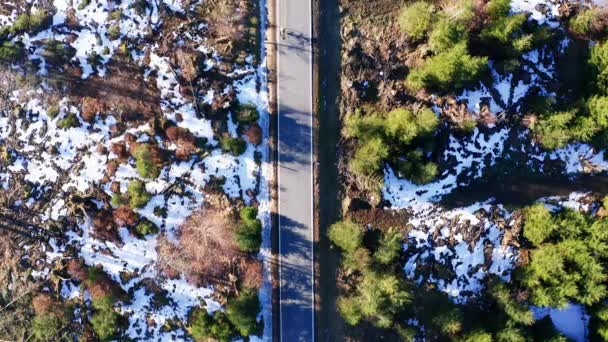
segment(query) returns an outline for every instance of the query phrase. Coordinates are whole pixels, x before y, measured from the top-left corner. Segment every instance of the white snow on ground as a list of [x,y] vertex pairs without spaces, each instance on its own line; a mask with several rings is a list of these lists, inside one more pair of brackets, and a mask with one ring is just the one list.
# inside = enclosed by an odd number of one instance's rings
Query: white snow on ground
[[562,309],[552,308],[531,307],[535,319],[541,319],[549,315],[556,328],[568,338],[576,342],[582,342],[587,341],[587,337],[588,331],[587,327],[589,322],[590,317],[583,306],[579,304],[569,304],[568,306]]
[[[457,301],[464,301],[470,295],[479,293],[482,288],[482,281],[488,273],[499,275],[505,280],[509,279],[512,266],[517,258],[517,252],[511,247],[501,245],[502,233],[500,225],[505,225],[504,220],[510,219],[510,214],[500,206],[493,206],[488,203],[476,203],[468,207],[451,210],[445,210],[439,207],[430,205],[424,209],[418,208],[411,211],[412,216],[408,222],[414,227],[408,234],[408,242],[406,246],[406,252],[408,259],[404,268],[407,277],[414,279],[419,283],[424,281],[436,283],[439,289],[447,293]],[[446,266],[454,272],[450,278],[443,278],[426,270],[421,273],[416,272],[419,265],[428,263],[433,261]],[[479,231],[478,240],[472,243],[464,239],[463,234],[468,234],[473,228]],[[500,221],[491,220],[488,214],[493,210],[499,215]],[[490,247],[491,259],[487,261],[485,254]],[[467,232],[459,231],[466,226]]]
[[[110,60],[122,42],[124,37],[133,38],[142,38],[158,26],[161,22],[159,7],[163,4],[173,11],[178,12],[184,12],[180,0],[157,0],[147,1],[145,8],[138,12],[138,0],[125,0],[118,2],[114,2],[106,0],[91,0],[87,6],[81,7],[80,1],[60,0],[55,0],[51,2],[56,9],[52,19],[51,27],[31,37],[28,33],[20,34],[13,38],[13,42],[22,41],[30,52],[29,60],[37,60],[41,62],[41,73],[46,74],[45,61],[41,54],[43,50],[42,44],[47,40],[53,39],[65,42],[77,51],[73,60],[79,63],[83,73],[81,78],[86,78],[95,73],[105,76],[105,66]],[[66,24],[72,10],[79,27],[70,29]],[[11,16],[0,16],[0,24],[9,24],[16,18],[17,14],[12,12]],[[98,66],[92,65],[93,59],[97,59]],[[33,12],[38,10],[34,5]],[[75,35],[75,39],[70,38]],[[117,32],[118,36],[114,36]]]
[[552,27],[557,27],[559,24],[556,19],[559,15],[559,4],[550,0],[511,0],[511,11],[514,13],[525,12],[530,14],[529,20],[534,20],[540,24],[546,24]]
[[[263,130],[263,142],[260,151],[262,155],[262,163],[260,175],[260,192],[257,198],[259,204],[258,209],[258,219],[263,223],[262,240],[259,256],[263,263],[263,283],[259,293],[259,297],[262,307],[262,311],[259,318],[263,319],[264,327],[262,341],[272,341],[272,271],[271,228],[271,202],[269,186],[273,178],[273,168],[270,162],[270,150],[269,146],[270,132],[270,118],[268,114],[269,107],[266,51],[265,44],[261,44],[260,63],[256,74],[260,88],[258,92],[255,83],[247,85],[237,85],[239,99],[240,103],[248,103],[255,104],[261,115],[259,123]],[[267,18],[266,0],[259,0],[260,15],[261,21],[260,30],[263,34],[260,41],[265,42]],[[260,340],[256,337],[251,337],[252,342]]]
[[559,159],[565,162],[566,168],[566,173],[578,173],[583,171],[584,163],[594,166],[598,171],[604,170],[608,170],[608,161],[605,160],[604,155],[604,151],[598,151],[586,144],[578,143],[574,143],[562,148],[558,149],[550,153],[549,156],[551,160]]
[[[144,51],[129,50],[144,70],[148,81],[156,82],[161,94],[161,109],[164,117],[190,130],[196,137],[206,138],[212,153],[201,159],[197,158],[167,165],[157,179],[146,181],[146,188],[153,197],[145,207],[137,210],[138,214],[157,224],[169,237],[175,238],[176,230],[192,212],[200,207],[205,198],[203,187],[213,177],[225,177],[224,190],[232,198],[242,197],[247,204],[258,202],[259,218],[264,224],[262,249],[259,257],[264,263],[264,283],[259,295],[263,308],[259,318],[264,320],[264,340],[271,340],[270,225],[270,200],[267,182],[272,178],[272,169],[269,164],[269,123],[265,59],[256,70],[251,66],[234,70],[230,75],[235,81],[225,89],[235,88],[239,101],[255,105],[260,113],[259,125],[263,128],[264,138],[259,146],[248,145],[245,153],[236,157],[220,151],[209,121],[197,112],[193,103],[183,96],[177,79],[180,72],[156,47],[149,47],[150,64],[144,62]],[[22,177],[43,193],[53,184],[62,182],[57,193],[51,193],[44,219],[58,220],[70,214],[65,198],[75,191],[85,195],[93,186],[100,186],[108,195],[112,194],[110,183],[118,182],[122,191],[126,191],[129,181],[140,178],[135,169],[133,160],[121,164],[115,174],[104,185],[100,183],[106,174],[106,163],[117,155],[101,152],[116,142],[125,141],[125,136],[112,137],[109,128],[117,122],[114,118],[101,113],[91,125],[81,120],[79,109],[66,98],[60,101],[58,116],[51,115],[44,85],[33,91],[16,91],[12,96],[12,102],[22,104],[24,114],[17,118],[0,116],[0,140],[13,137],[21,143],[11,152],[10,165],[0,171],[0,187],[8,189]],[[100,265],[125,291],[133,290],[133,298],[119,306],[129,319],[128,337],[135,339],[158,340],[184,340],[184,331],[162,332],[164,323],[175,318],[185,321],[190,309],[200,304],[211,312],[222,308],[212,298],[213,288],[198,288],[181,279],[161,279],[157,273],[156,235],[147,236],[143,239],[133,237],[125,227],[120,228],[120,243],[101,241],[93,237],[90,219],[79,223],[79,232],[70,232],[68,245],[75,246],[88,265]],[[46,73],[41,44],[50,38],[66,42],[77,50],[73,62],[79,62],[84,78],[97,74],[104,77],[106,64],[120,45],[123,37],[142,38],[163,22],[158,8],[163,2],[171,11],[184,12],[182,0],[154,0],[139,14],[133,5],[137,0],[124,0],[119,3],[103,0],[92,0],[89,5],[74,11],[80,27],[70,30],[65,24],[71,7],[68,0],[55,0],[56,11],[52,27],[33,36],[19,35],[12,40],[23,41],[29,49],[31,60],[41,60],[40,74]],[[161,288],[168,291],[169,305],[153,308],[141,282],[146,278],[156,278]],[[188,39],[198,45],[198,49],[213,57],[204,61],[209,71],[221,57],[204,45],[204,37],[187,33],[188,37],[175,37],[184,40]],[[128,130],[139,142],[157,140],[148,124]],[[67,299],[86,295],[70,282],[64,281],[61,293]],[[63,129],[57,125],[72,113],[78,118],[79,127]],[[55,244],[47,256],[49,262],[61,257],[67,246]],[[107,37],[111,25],[119,25],[120,38],[113,40]],[[101,57],[98,68],[91,66],[88,58],[93,50]],[[183,183],[179,193],[165,192],[179,180]],[[14,205],[31,206],[36,202],[31,198]],[[16,14],[0,17],[0,23],[14,19]],[[133,276],[127,281],[120,280],[125,271]],[[119,10],[121,15],[110,20],[111,12]],[[158,208],[165,208],[167,217],[159,216]],[[48,276],[48,269],[34,275],[41,277]],[[211,89],[205,98],[208,103],[213,99]],[[265,0],[260,0],[260,7],[265,10]],[[260,155],[261,164],[256,163],[256,154]],[[68,35],[74,35],[74,41],[68,40]],[[231,133],[237,136],[236,126]],[[175,146],[162,146],[170,150]],[[13,118],[14,126],[9,123]]]
[[398,178],[390,167],[385,168],[385,186],[383,192],[383,198],[389,200],[394,208],[401,208],[438,200],[441,196],[450,192],[458,186],[457,177],[466,175],[468,180],[481,177],[484,169],[493,165],[496,158],[502,154],[505,140],[510,129],[504,128],[492,134],[485,134],[475,128],[471,136],[463,139],[457,139],[453,136],[449,137],[450,145],[444,153],[443,159],[448,162],[453,163],[453,167],[440,175],[436,181],[425,185],[417,185],[405,179]]
[[[544,151],[534,143],[529,130],[518,133],[519,143],[515,142],[505,149],[506,140],[511,132],[509,128],[496,127],[482,132],[477,128],[466,138],[450,136],[448,145],[442,157],[448,169],[430,184],[418,185],[398,177],[388,165],[385,169],[383,199],[388,200],[393,209],[408,209],[410,216],[408,222],[411,227],[404,247],[406,259],[404,270],[407,277],[419,283],[428,282],[435,284],[457,302],[463,302],[479,293],[488,274],[496,274],[507,282],[518,258],[518,249],[509,245],[502,246],[503,232],[515,223],[509,211],[491,199],[486,202],[478,203],[463,208],[445,209],[435,204],[445,195],[475,179],[483,176],[486,169],[493,166],[498,158],[503,158],[507,152],[517,150],[529,154],[530,163],[534,161],[542,166],[544,162],[558,160],[563,162],[563,173],[571,175],[592,170],[598,171],[608,170],[608,162],[604,157],[604,151],[597,151],[587,144],[573,143],[551,152]],[[518,110],[519,101],[534,87],[544,96],[555,95],[547,91],[546,81],[551,79],[555,72],[555,55],[548,49],[536,49],[524,54],[522,66],[529,74],[527,79],[518,79],[512,74],[501,75],[494,69],[494,65],[490,63],[493,85],[479,84],[474,88],[464,90],[456,100],[466,101],[470,112],[478,115],[485,104],[495,114]],[[549,1],[535,1],[515,0],[510,4],[513,12],[531,12],[530,20],[556,27],[557,5]],[[564,319],[564,313],[549,309],[555,323],[567,336],[577,340],[582,340],[586,323],[571,317],[580,317],[581,306],[571,305],[566,312],[568,316]],[[586,194],[574,193],[565,198],[555,197],[539,199],[553,211],[564,207],[587,211],[591,208],[583,200]],[[425,267],[432,263],[440,265],[439,271]],[[559,45],[562,50],[569,42],[565,40]],[[564,320],[573,320],[569,326]]]

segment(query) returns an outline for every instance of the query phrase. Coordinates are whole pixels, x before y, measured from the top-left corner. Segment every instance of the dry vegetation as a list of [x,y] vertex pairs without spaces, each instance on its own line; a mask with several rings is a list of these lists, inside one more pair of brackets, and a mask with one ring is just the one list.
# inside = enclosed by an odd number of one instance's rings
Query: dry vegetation
[[236,223],[231,212],[214,207],[208,206],[190,216],[186,222],[181,226],[175,243],[165,234],[160,237],[157,248],[159,255],[159,269],[169,277],[176,277],[181,274],[186,275],[189,280],[200,285],[207,285],[212,284],[224,295],[238,291],[240,287],[251,288],[260,288],[262,280],[262,266],[260,262],[240,251],[235,241],[235,229]]

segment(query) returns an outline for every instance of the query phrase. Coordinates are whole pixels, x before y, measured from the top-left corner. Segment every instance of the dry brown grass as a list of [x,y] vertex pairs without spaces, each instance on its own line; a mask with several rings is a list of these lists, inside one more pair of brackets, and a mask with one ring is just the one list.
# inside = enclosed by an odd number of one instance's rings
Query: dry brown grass
[[25,269],[21,262],[24,254],[20,247],[16,244],[16,236],[4,232],[0,237],[0,338],[13,341],[23,340],[27,336],[30,326],[30,322],[33,312],[30,302],[39,285],[37,281],[29,278],[29,270]]
[[166,235],[161,236],[158,243],[159,267],[162,272],[169,276],[175,276],[179,274],[185,274],[190,281],[200,284],[212,283],[225,278],[233,268],[239,252],[234,240],[232,222],[225,212],[214,208],[205,208],[193,214],[180,228],[178,239],[179,246],[168,240]]

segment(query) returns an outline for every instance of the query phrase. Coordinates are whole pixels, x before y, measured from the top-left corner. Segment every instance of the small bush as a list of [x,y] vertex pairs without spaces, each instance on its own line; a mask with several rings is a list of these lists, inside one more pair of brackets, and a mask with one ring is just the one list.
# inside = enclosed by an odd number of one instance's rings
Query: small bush
[[229,136],[225,136],[220,139],[220,144],[223,151],[231,154],[234,156],[238,156],[242,154],[246,151],[246,143],[243,139],[239,138],[233,138]]
[[541,243],[547,239],[555,229],[551,214],[547,208],[542,203],[538,203],[524,209],[523,213],[525,221],[523,234],[528,240],[537,245]]
[[161,169],[155,160],[153,151],[151,146],[147,144],[140,144],[135,150],[133,154],[136,164],[136,169],[141,177],[148,178],[156,178],[160,175]]
[[487,13],[489,17],[495,20],[509,16],[510,10],[511,0],[490,0],[487,5]]
[[594,45],[591,49],[591,54],[589,59],[589,63],[591,68],[591,74],[593,77],[595,86],[600,96],[601,95],[608,96],[608,42],[604,42]]
[[434,53],[440,53],[448,50],[458,44],[467,41],[468,35],[465,25],[461,23],[443,19],[437,23],[436,27],[431,33],[429,39],[429,46]]
[[75,113],[71,112],[70,112],[62,119],[58,121],[57,126],[62,129],[66,129],[79,127],[80,125],[80,121],[78,117]]
[[350,252],[355,250],[361,245],[363,237],[363,232],[360,226],[355,223],[351,221],[340,221],[333,224],[329,227],[328,234],[329,239],[337,246],[346,252]]
[[45,57],[50,63],[57,65],[62,65],[68,63],[70,59],[74,57],[76,50],[69,46],[66,46],[63,42],[53,39],[46,42],[44,51],[41,56]]
[[68,322],[64,319],[55,315],[51,314],[44,314],[35,316],[32,322],[32,337],[34,341],[47,341],[51,340],[56,337],[61,329],[65,328]]
[[385,142],[380,137],[375,137],[363,142],[361,146],[356,150],[354,155],[349,164],[351,171],[356,174],[369,177],[380,173],[383,167],[383,161],[389,156],[389,149]]
[[33,36],[36,33],[49,27],[52,23],[52,16],[49,12],[42,10],[35,10],[30,13],[31,14],[25,13],[20,14],[15,20],[12,25],[9,29],[10,33],[15,34],[28,33]]
[[129,183],[127,191],[129,195],[129,203],[132,208],[141,208],[145,206],[148,202],[152,196],[145,190],[145,184],[140,180],[134,180]]
[[411,4],[406,5],[401,11],[398,18],[398,22],[401,29],[412,38],[417,40],[423,38],[431,26],[433,20],[434,6],[424,1],[418,1]]
[[569,27],[570,31],[578,35],[583,36],[588,36],[592,34],[594,30],[594,23],[598,21],[599,10],[595,8],[588,8],[590,9],[585,9],[577,13],[577,14],[570,18],[569,23]]
[[259,250],[262,238],[261,236],[262,224],[257,218],[257,209],[253,207],[243,207],[240,212],[240,222],[236,230],[236,234],[235,238],[240,250],[247,252],[258,252]]
[[128,199],[124,198],[126,197],[119,193],[113,193],[110,200],[110,204],[114,207],[116,208],[126,204],[128,203]]
[[91,2],[91,0],[81,0],[77,8],[78,10],[82,10],[88,6]]
[[136,229],[137,233],[142,237],[150,234],[156,234],[159,230],[157,226],[152,222],[146,219],[143,219],[142,221],[137,224]]
[[255,122],[259,119],[259,113],[255,105],[249,104],[239,104],[236,109],[235,114],[235,120],[240,124],[246,125]]
[[531,127],[540,143],[544,148],[551,150],[565,146],[572,138],[572,132],[569,127],[569,125],[576,115],[572,112],[561,112],[559,113],[554,113],[542,115],[537,122]]
[[0,60],[5,62],[10,63],[18,61],[23,56],[24,50],[22,45],[17,43],[13,43],[9,41],[3,41],[0,45]]
[[241,336],[246,337],[244,336],[256,335],[260,333],[262,328],[261,322],[257,322],[257,316],[261,309],[261,308],[257,292],[250,290],[244,290],[238,297],[228,301],[226,308],[226,316]]
[[392,228],[383,234],[380,244],[374,255],[375,260],[380,264],[384,265],[388,265],[392,264],[399,255],[402,248],[403,235],[399,230]]
[[121,33],[120,28],[121,27],[117,24],[109,27],[107,34],[109,39],[114,40],[118,39],[119,38],[120,38]]
[[477,80],[480,76],[487,68],[487,58],[472,56],[468,53],[466,43],[459,43],[450,50],[431,57],[426,60],[422,66],[411,71],[407,78],[407,84],[416,91],[425,88],[430,90],[443,92],[459,90],[468,84]]
[[49,108],[47,108],[47,116],[52,119],[56,118],[59,114],[60,113],[60,109],[58,105],[52,105],[54,106],[49,106]]
[[60,335],[60,331],[66,328],[70,322],[72,317],[71,312],[60,302],[59,302],[46,293],[42,293],[33,298],[32,303],[33,309],[34,307],[35,316],[32,321],[32,337],[34,341],[48,341]]
[[116,334],[120,331],[117,325],[120,315],[111,308],[106,310],[96,310],[93,314],[90,320],[93,330],[97,336],[101,341],[111,341],[115,339]]
[[522,27],[527,20],[526,14],[521,13],[494,20],[491,24],[483,29],[480,34],[481,39],[487,47],[487,52],[494,56],[505,57],[518,57],[523,53],[531,49],[534,37],[532,34],[523,34]]
[[121,19],[122,15],[123,14],[122,9],[116,9],[109,13],[108,19],[112,21],[116,21]]
[[213,316],[209,315],[205,309],[195,309],[191,316],[190,327],[190,332],[195,341],[204,341],[211,338],[221,341],[229,341],[231,337],[235,336],[236,334],[233,327],[227,319],[225,314],[220,311],[216,311]]

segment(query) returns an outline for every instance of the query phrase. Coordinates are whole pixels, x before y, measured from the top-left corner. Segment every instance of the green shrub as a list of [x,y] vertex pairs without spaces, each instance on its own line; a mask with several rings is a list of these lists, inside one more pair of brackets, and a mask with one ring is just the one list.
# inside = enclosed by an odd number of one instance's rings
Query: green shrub
[[147,144],[140,144],[135,150],[133,154],[136,164],[136,169],[141,177],[148,178],[156,178],[160,175],[161,169],[159,165],[154,161],[152,148]]
[[229,136],[225,136],[220,139],[220,146],[224,152],[228,152],[234,156],[238,156],[242,154],[246,151],[246,143],[243,139],[239,138],[234,138]]
[[255,105],[249,104],[239,104],[236,109],[235,114],[235,120],[240,124],[246,125],[255,122],[259,119],[259,113]]
[[30,13],[23,13],[17,16],[17,17],[9,29],[10,33],[14,34],[29,33],[31,36],[49,27],[52,23],[52,16],[49,12],[42,10],[34,10]]
[[337,302],[338,310],[341,316],[345,321],[347,323],[353,326],[357,325],[363,317],[360,307],[356,304],[354,298],[340,297]]
[[44,51],[41,55],[46,59],[52,64],[60,65],[68,63],[75,55],[76,50],[69,46],[66,46],[63,42],[56,40],[52,39],[45,42],[44,47]]
[[389,149],[385,142],[380,137],[375,137],[363,142],[360,147],[356,150],[354,155],[350,162],[349,166],[352,172],[358,175],[361,175],[367,177],[373,176],[380,173],[383,167],[383,162],[389,155]]
[[405,156],[395,161],[393,166],[395,169],[398,176],[409,180],[415,184],[426,184],[434,180],[438,173],[438,166],[433,162],[424,160],[423,151],[419,149],[417,150],[407,152]]
[[436,328],[444,334],[449,335],[453,335],[459,333],[462,329],[463,314],[456,306],[448,310],[438,310],[437,315],[432,319],[433,325]]
[[117,21],[121,19],[123,13],[122,9],[118,8],[110,12],[108,19],[111,21]]
[[77,8],[78,10],[82,10],[88,6],[91,2],[91,0],[81,0]]
[[111,40],[115,40],[119,38],[120,38],[121,33],[120,28],[121,27],[117,24],[110,26],[107,32],[108,38]]
[[401,11],[398,18],[399,25],[402,30],[413,39],[422,39],[431,26],[434,15],[434,6],[424,1],[418,1],[411,4],[406,5]]
[[600,12],[595,8],[589,8],[581,11],[575,14],[569,21],[569,27],[570,31],[578,35],[584,36],[588,36],[593,33],[594,24],[599,18]]
[[586,101],[586,107],[592,120],[592,124],[595,129],[604,129],[608,128],[608,96],[593,96]]
[[436,26],[431,33],[429,37],[429,45],[432,51],[437,54],[438,53],[444,52],[452,48],[456,45],[468,41],[468,33],[465,26],[461,23],[443,19],[436,24]]
[[553,232],[556,227],[552,219],[551,214],[544,204],[538,203],[524,209],[523,211],[525,223],[523,233],[524,237],[534,244],[538,245],[545,241]]
[[101,341],[112,341],[119,330],[117,326],[117,322],[119,318],[119,314],[112,309],[108,310],[96,310],[93,314],[90,320],[93,330],[97,336]]
[[136,229],[137,233],[142,237],[150,234],[156,234],[159,230],[157,226],[152,222],[146,219],[142,219],[142,221],[137,224]]
[[608,307],[605,303],[596,308],[592,312],[592,317],[590,325],[591,329],[591,335],[588,340],[592,341],[598,340],[607,341],[608,339]]
[[49,118],[54,119],[59,115],[60,111],[60,109],[58,105],[53,105],[48,107],[47,110],[47,116],[49,116]]
[[57,126],[62,129],[66,129],[79,127],[80,125],[80,121],[78,117],[75,113],[71,112],[69,112],[64,118],[58,121]]
[[385,126],[384,130],[386,135],[404,144],[410,143],[419,133],[419,128],[414,119],[412,112],[406,109],[399,108],[388,113],[386,119],[383,123]]
[[221,341],[228,341],[236,334],[233,327],[227,319],[225,314],[220,311],[216,311],[213,316],[209,315],[205,309],[199,309],[194,310],[193,314],[191,315],[190,326],[190,332],[195,341],[204,341],[211,338]]
[[115,208],[128,203],[128,200],[122,194],[118,193],[113,193],[110,200],[110,204]]
[[493,278],[488,289],[488,291],[498,305],[509,317],[512,321],[526,325],[532,325],[535,321],[533,313],[526,305],[516,301],[514,297],[506,284],[499,279]]
[[374,254],[374,258],[379,264],[386,265],[390,265],[398,258],[399,254],[402,250],[403,236],[401,232],[396,229],[392,228],[383,234],[383,235],[377,250]]
[[461,338],[457,340],[460,342],[493,342],[494,340],[492,334],[479,330],[477,330],[466,334]]
[[129,203],[132,208],[142,208],[147,204],[151,197],[150,193],[146,192],[145,185],[141,180],[134,180],[129,183],[127,191],[129,196]]
[[608,42],[603,42],[595,45],[591,48],[591,52],[589,62],[591,70],[591,74],[593,77],[595,86],[600,95],[608,96]]
[[232,324],[242,337],[253,335],[256,335],[260,333],[262,329],[262,323],[257,321],[257,316],[261,309],[259,299],[256,291],[250,290],[245,290],[237,297],[228,301],[226,308],[226,317]]
[[[403,280],[394,275],[370,271],[364,273],[363,278],[357,287],[355,294],[349,297],[342,297],[339,303],[341,303],[338,310],[352,316],[344,318],[350,320],[350,323],[356,323],[356,319],[365,318],[369,320],[377,327],[386,328],[392,326],[396,314],[405,308],[411,301],[411,295],[404,285]],[[346,309],[344,304],[350,304],[352,308]]]
[[258,252],[261,244],[262,236],[261,238],[262,225],[261,221],[257,219],[257,208],[251,207],[243,207],[240,212],[240,221],[236,231],[236,241],[240,249],[245,252]]
[[486,9],[488,16],[492,19],[496,20],[497,19],[503,18],[509,15],[510,11],[511,0],[492,0],[488,2]]
[[569,240],[558,244],[546,244],[531,253],[531,263],[524,268],[522,282],[531,291],[531,302],[538,306],[549,306],[562,308],[572,301],[576,301],[588,305],[596,303],[606,296],[606,287],[603,283],[606,279],[602,265],[598,261],[590,252],[588,248],[581,241]]
[[69,317],[61,317],[53,313],[49,313],[35,316],[32,321],[32,337],[34,341],[49,341],[58,336],[61,329],[65,328],[69,322]]
[[17,43],[13,43],[9,41],[3,41],[0,45],[0,61],[11,63],[20,60],[24,53],[24,49],[22,45]]
[[101,341],[110,341],[115,339],[120,330],[119,323],[120,315],[114,310],[113,306],[115,299],[113,296],[109,295],[92,301],[92,305],[94,309],[93,315],[90,320],[94,332]]
[[[530,292],[533,305],[563,307],[570,302],[576,302],[588,305],[592,305],[602,300],[608,293],[605,282],[608,278],[604,267],[605,261],[608,256],[608,221],[601,219],[594,219],[580,212],[569,209],[565,209],[545,220],[553,223],[551,236],[546,232],[547,228],[538,229],[541,234],[532,238],[539,244],[530,252],[530,262],[518,272],[518,278],[521,282]],[[530,223],[526,218],[524,229],[524,234],[529,239],[526,232]],[[536,221],[540,221],[547,214],[537,215]]]
[[363,247],[359,247],[349,251],[345,250],[343,254],[342,264],[345,269],[354,270],[358,270],[362,272],[366,272],[372,264],[372,259],[369,251]]
[[329,227],[328,234],[330,241],[343,250],[347,252],[351,252],[360,247],[362,242],[363,236],[363,231],[359,225],[349,220],[345,221],[340,221],[333,224]]
[[444,92],[449,91],[456,91],[477,80],[480,76],[487,68],[487,63],[488,59],[485,57],[476,57],[469,54],[465,43],[459,43],[450,50],[431,57],[426,60],[422,66],[411,71],[406,80],[408,86],[415,90],[419,90],[425,88],[434,91]]
[[575,116],[575,112],[561,112],[545,115],[541,115],[537,122],[531,127],[538,139],[540,144],[547,149],[551,150],[565,146],[572,138],[572,132],[569,126]]
[[495,341],[500,342],[527,342],[526,334],[520,329],[513,327],[506,327],[496,333]]
[[373,112],[366,115],[364,115],[362,110],[358,109],[346,116],[344,125],[345,127],[345,133],[347,137],[356,138],[362,140],[366,140],[374,136],[381,135],[384,133],[384,128],[385,122],[381,115]]
[[494,56],[505,57],[518,57],[523,53],[531,49],[534,37],[532,34],[523,34],[522,27],[527,20],[527,14],[521,13],[494,20],[489,26],[483,28],[479,36],[487,47],[487,52]]

